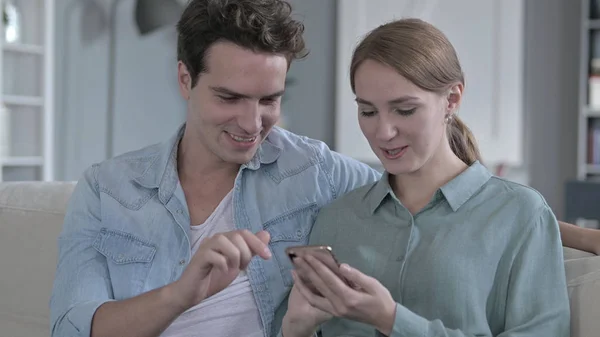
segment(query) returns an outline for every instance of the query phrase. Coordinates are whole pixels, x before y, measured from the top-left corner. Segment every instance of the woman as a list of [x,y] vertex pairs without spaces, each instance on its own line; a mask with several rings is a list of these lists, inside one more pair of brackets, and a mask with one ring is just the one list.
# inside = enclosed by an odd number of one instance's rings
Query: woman
[[568,336],[570,315],[558,221],[541,195],[533,189],[492,176],[479,161],[479,152],[472,134],[456,115],[464,89],[463,74],[453,46],[438,29],[418,19],[404,19],[380,26],[366,36],[354,52],[350,71],[351,83],[358,105],[360,127],[371,147],[383,164],[386,172],[379,182],[353,191],[320,211],[310,239],[311,244],[331,246],[342,266],[341,272],[348,284],[315,258],[295,258],[294,284],[282,330],[284,337],[309,336],[320,329],[324,336],[436,336]]

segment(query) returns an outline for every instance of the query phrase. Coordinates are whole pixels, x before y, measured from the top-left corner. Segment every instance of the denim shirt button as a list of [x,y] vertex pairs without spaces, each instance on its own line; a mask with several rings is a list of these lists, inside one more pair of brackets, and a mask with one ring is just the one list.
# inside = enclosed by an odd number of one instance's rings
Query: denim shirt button
[[124,258],[124,255],[122,254],[118,254],[117,258],[118,262],[122,262]]
[[179,265],[182,266],[184,265],[186,261],[184,260],[186,259],[183,259],[179,261]]
[[301,238],[302,236],[302,230],[297,230],[296,233],[297,238]]

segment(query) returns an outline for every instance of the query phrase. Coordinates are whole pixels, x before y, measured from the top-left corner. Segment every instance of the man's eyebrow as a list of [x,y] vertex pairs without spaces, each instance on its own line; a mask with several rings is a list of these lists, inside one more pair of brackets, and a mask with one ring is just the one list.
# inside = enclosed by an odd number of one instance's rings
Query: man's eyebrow
[[250,98],[250,96],[242,94],[226,88],[224,87],[210,87],[211,90],[215,92],[232,96],[240,98]]
[[272,99],[273,98],[277,98],[283,96],[285,90],[280,90],[280,91],[270,94],[262,98]]
[[[210,87],[210,89],[218,93],[219,93],[240,98],[252,98],[251,96],[239,93],[224,87]],[[269,94],[263,97],[259,97],[262,99],[270,99],[279,97],[283,95],[285,91],[286,90],[282,90],[271,94]]]
[[[395,104],[399,104],[404,103],[408,101],[414,100],[418,100],[418,97],[412,96],[403,96],[388,101],[389,106],[390,105]],[[374,104],[368,101],[358,97],[356,97],[355,101],[360,104],[369,105],[374,106]]]

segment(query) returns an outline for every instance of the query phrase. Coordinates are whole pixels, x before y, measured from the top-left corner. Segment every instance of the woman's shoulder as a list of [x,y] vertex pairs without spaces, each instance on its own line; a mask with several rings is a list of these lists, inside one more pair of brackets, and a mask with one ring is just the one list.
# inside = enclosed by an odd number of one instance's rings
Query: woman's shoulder
[[510,199],[518,202],[523,208],[532,209],[539,209],[548,207],[546,200],[539,191],[529,186],[520,183],[495,176],[492,176],[487,185],[486,183],[485,189],[488,194],[503,198]]
[[514,219],[508,222],[516,226],[515,230],[524,233],[532,229],[532,226],[541,225],[550,228],[557,227],[556,218],[551,208],[542,194],[534,188],[523,184],[498,177],[493,176],[482,190],[483,201],[487,200],[486,204],[478,203],[481,207],[487,207],[486,213],[491,212],[503,215],[506,219]]

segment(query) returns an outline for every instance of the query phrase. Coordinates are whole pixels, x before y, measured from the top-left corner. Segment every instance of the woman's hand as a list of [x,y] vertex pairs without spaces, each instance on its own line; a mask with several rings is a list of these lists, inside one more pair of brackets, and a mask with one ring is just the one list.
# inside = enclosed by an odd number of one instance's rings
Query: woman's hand
[[301,282],[294,271],[291,271],[295,281],[295,284],[292,289],[288,301],[288,310],[283,318],[282,333],[284,337],[300,337],[313,336],[316,331],[321,324],[333,318],[330,314],[312,306],[298,290],[297,284]]
[[354,287],[349,286],[323,263],[311,255],[304,258],[297,258],[295,261],[298,271],[305,279],[310,281],[323,296],[314,294],[299,278],[295,277],[295,286],[307,302],[312,306],[337,317],[341,317],[365,323],[373,326],[382,333],[387,335],[391,333],[395,319],[396,303],[387,289],[377,280],[360,272],[346,264],[342,264],[340,268],[342,276],[346,278]]

